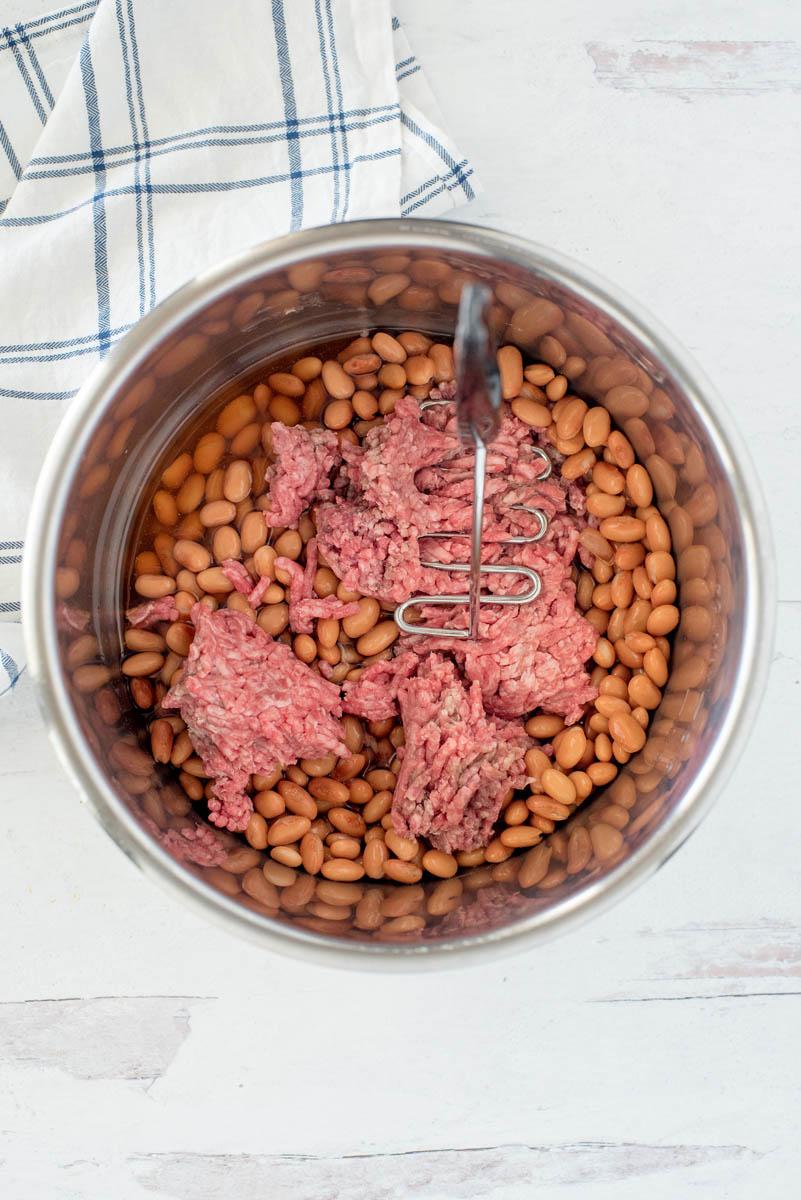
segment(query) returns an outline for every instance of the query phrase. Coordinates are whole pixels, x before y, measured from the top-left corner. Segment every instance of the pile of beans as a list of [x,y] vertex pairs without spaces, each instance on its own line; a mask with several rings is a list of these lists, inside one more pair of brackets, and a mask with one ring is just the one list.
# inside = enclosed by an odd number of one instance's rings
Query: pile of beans
[[[302,912],[310,923],[349,919],[360,930],[401,923],[398,934],[419,928],[423,876],[442,879],[425,904],[429,915],[440,915],[458,905],[465,868],[492,867],[491,879],[547,888],[584,869],[592,859],[611,863],[620,852],[635,796],[632,779],[620,777],[603,812],[565,834],[557,828],[596,790],[614,783],[620,766],[642,750],[671,665],[671,634],[680,622],[676,579],[703,575],[704,564],[673,558],[677,540],[688,555],[710,554],[706,547],[690,545],[693,525],[704,515],[677,509],[679,528],[672,528],[653,501],[670,494],[672,468],[644,441],[637,447],[641,391],[631,383],[610,388],[601,407],[570,393],[571,380],[588,375],[587,364],[548,336],[539,340],[540,361],[526,365],[519,349],[509,344],[497,351],[503,397],[520,420],[546,434],[564,479],[585,481],[589,511],[600,524],[581,533],[581,543],[595,557],[591,572],[574,566],[578,605],[599,633],[591,676],[600,693],[582,721],[567,728],[559,716],[538,711],[525,722],[527,733],[553,747],[552,758],[537,747],[526,755],[529,790],[507,794],[493,841],[478,851],[449,854],[393,831],[390,813],[404,732],[396,720],[367,723],[346,715],[345,736],[352,758],[308,760],[252,779],[253,815],[238,849],[235,842],[223,866],[204,871],[211,882],[229,892],[244,891],[256,907]],[[158,631],[127,628],[122,668],[134,703],[148,723],[149,755],[125,734],[111,751],[115,769],[160,829],[171,827],[210,795],[211,786],[181,717],[159,710],[160,700],[179,677],[194,634],[187,615],[195,602],[247,611],[266,632],[286,643],[313,670],[326,661],[335,683],[357,679],[364,665],[390,656],[398,633],[389,608],[345,588],[322,558],[314,580],[315,594],[359,602],[358,616],[316,622],[316,636],[290,634],[286,573],[274,565],[278,555],[303,563],[306,544],[315,532],[313,511],[302,516],[297,530],[268,530],[263,518],[266,473],[271,461],[271,421],[333,429],[341,441],[355,443],[385,418],[406,391],[423,400],[434,386],[453,379],[453,350],[416,332],[382,333],[358,338],[333,357],[306,355],[227,403],[211,428],[163,470],[135,558],[133,588],[137,600],[173,596],[182,618]],[[257,612],[230,584],[219,564],[240,559],[253,576],[272,580]],[[691,643],[709,638],[709,610],[689,596],[681,618]],[[106,667],[83,662],[76,646],[74,680],[79,690],[91,691],[106,681],[94,677]],[[370,880],[406,884],[410,900],[390,902],[394,894],[364,887]],[[153,788],[154,763],[172,765],[179,787]],[[690,656],[683,686],[697,687]],[[680,521],[690,522],[689,541]]]

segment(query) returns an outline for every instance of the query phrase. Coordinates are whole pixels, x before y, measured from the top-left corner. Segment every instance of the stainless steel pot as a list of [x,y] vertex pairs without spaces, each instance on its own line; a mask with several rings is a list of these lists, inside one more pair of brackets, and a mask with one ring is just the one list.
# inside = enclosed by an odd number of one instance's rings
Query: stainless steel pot
[[[642,309],[594,274],[547,249],[490,230],[445,222],[384,220],[309,230],[253,249],[183,287],[138,323],[88,379],[54,440],[41,475],[28,530],[23,603],[29,658],[44,713],[62,761],[110,835],[133,860],[184,900],[265,946],[335,964],[392,967],[455,963],[529,945],[568,929],[629,891],[669,857],[700,821],[730,771],[750,729],[769,664],[774,605],[772,559],[766,510],[750,463],[718,397],[685,351]],[[609,408],[651,470],[673,532],[680,582],[697,609],[677,630],[672,673],[645,747],[599,797],[579,809],[570,822],[622,830],[622,838],[595,836],[596,852],[585,869],[568,875],[561,861],[565,839],[556,837],[547,875],[523,891],[515,880],[520,858],[467,871],[449,900],[427,883],[422,926],[408,933],[363,930],[290,912],[262,909],[238,889],[236,877],[179,864],[159,843],[170,816],[169,777],[140,777],[126,769],[114,744],[141,731],[119,671],[124,576],[136,519],[175,440],[211,404],[257,378],[260,365],[296,348],[345,340],[368,328],[415,329],[451,337],[461,280],[477,275],[494,287],[497,335],[535,355],[543,337],[555,338],[574,361],[572,389]]]

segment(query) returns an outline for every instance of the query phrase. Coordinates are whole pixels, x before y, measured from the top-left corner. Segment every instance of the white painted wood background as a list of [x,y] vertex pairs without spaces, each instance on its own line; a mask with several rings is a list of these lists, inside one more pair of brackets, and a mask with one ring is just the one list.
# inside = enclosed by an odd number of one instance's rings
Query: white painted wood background
[[796,0],[643,3],[639,0],[397,0],[396,8],[440,98],[450,126],[478,169],[485,191],[464,217],[525,234],[589,263],[645,302],[695,352],[750,441],[755,466],[771,499],[779,574],[778,637],[766,701],[736,775],[705,825],[657,876],[613,911],[551,947],[459,973],[390,978],[325,970],[258,953],[177,907],[133,868],[82,808],[54,760],[26,679],[3,706],[0,773],[5,812],[0,1040],[0,1191],[11,1200],[264,1200],[474,1200],[585,1200],[671,1200],[688,1195],[735,1200],[795,1195],[801,1164],[801,902],[799,777],[801,644],[801,547],[799,509],[801,279],[801,14]]

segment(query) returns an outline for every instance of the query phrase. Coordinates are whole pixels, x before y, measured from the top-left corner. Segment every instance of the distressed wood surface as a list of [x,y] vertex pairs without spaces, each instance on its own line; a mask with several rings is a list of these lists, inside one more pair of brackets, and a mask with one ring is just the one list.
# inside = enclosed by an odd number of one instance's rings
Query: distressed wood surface
[[737,1200],[791,1195],[800,1172],[801,816],[798,786],[801,738],[801,522],[798,518],[801,239],[799,235],[799,6],[775,0],[762,4],[569,0],[552,7],[523,0],[398,0],[395,5],[459,142],[473,160],[485,191],[462,217],[524,234],[583,260],[637,296],[695,353],[746,436],[772,512],[779,571],[779,626],[767,696],[736,773],[704,825],[659,874],[614,909],[567,938],[504,962],[436,976],[387,977],[328,971],[257,952],[178,907],[134,869],[98,827],[55,763],[25,678],[2,708],[0,787],[5,805],[3,968],[0,977],[0,1189],[12,1200],[264,1200],[529,1200],[671,1200],[686,1195]]
[[689,98],[700,92],[711,92],[720,95],[754,95],[762,92],[801,91],[801,46],[794,42],[759,42],[655,41],[639,40],[627,45],[597,42],[587,43],[587,50],[593,62],[596,76],[600,83],[623,90],[651,90],[676,93]]

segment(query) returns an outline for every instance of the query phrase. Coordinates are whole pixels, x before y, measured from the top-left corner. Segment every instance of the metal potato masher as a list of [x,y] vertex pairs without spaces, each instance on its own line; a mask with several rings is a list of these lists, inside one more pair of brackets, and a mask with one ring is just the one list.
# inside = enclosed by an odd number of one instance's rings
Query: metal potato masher
[[[524,565],[482,564],[482,538],[486,475],[487,448],[499,432],[501,417],[501,385],[489,324],[490,291],[485,285],[472,283],[465,286],[461,294],[454,345],[456,395],[455,402],[459,437],[462,445],[475,450],[471,531],[443,531],[425,534],[425,538],[469,537],[471,544],[470,562],[461,563],[422,562],[422,567],[470,574],[469,593],[456,595],[417,595],[398,605],[393,618],[403,633],[471,640],[479,636],[480,606],[484,604],[521,605],[534,601],[542,588],[538,573]],[[404,616],[415,605],[468,606],[469,624],[467,629],[451,629],[411,623]],[[521,594],[503,595],[481,591],[481,573],[513,575],[528,581],[529,589]],[[542,509],[513,504],[512,510],[525,512],[539,519],[539,529],[534,536],[510,536],[496,544],[503,546],[532,543],[540,540],[548,529],[548,519]],[[551,475],[552,462],[544,450],[533,447],[535,455],[542,457],[544,468],[538,479],[545,480]],[[421,402],[421,410],[451,403],[443,398]]]

